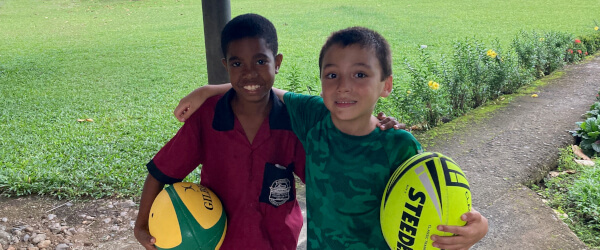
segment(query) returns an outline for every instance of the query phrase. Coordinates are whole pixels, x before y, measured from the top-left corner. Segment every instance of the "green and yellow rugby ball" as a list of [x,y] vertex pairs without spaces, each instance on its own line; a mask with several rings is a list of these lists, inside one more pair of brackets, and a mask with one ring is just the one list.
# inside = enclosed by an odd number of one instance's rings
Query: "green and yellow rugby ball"
[[162,190],[155,199],[151,208],[149,218],[149,230],[151,235],[156,238],[155,245],[157,249],[170,249],[177,250],[200,249],[219,249],[224,239],[227,225],[227,221],[225,211],[218,197],[209,189],[201,185],[185,182],[179,182],[169,186]]
[[451,234],[437,230],[437,225],[447,225],[464,226],[466,222],[460,219],[461,215],[471,210],[471,194],[467,178],[457,164],[450,158],[438,153],[426,152],[414,156],[397,168],[388,182],[383,195],[380,213],[381,227],[385,240],[391,249],[438,249],[432,246],[431,235],[450,236]]

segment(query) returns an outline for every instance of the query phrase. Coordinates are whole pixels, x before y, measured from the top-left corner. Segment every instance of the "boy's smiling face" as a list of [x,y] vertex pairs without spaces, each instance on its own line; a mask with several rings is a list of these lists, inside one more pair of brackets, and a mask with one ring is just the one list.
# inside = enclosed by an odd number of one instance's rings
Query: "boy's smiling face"
[[367,48],[363,48],[356,44],[343,47],[339,44],[333,44],[326,52],[323,57],[321,77],[323,101],[330,112],[333,121],[338,127],[342,124],[364,126],[371,118],[376,104],[379,97],[385,97],[389,95],[392,89],[392,76],[386,78],[382,81],[382,70],[378,59],[373,49]]
[[228,72],[232,86],[236,92],[236,97],[241,100],[253,102],[268,101],[269,97],[269,92],[273,85],[275,78],[275,74],[277,74],[282,61],[282,55],[273,56],[273,52],[269,48],[263,38],[243,38],[229,43],[226,58],[221,60]]

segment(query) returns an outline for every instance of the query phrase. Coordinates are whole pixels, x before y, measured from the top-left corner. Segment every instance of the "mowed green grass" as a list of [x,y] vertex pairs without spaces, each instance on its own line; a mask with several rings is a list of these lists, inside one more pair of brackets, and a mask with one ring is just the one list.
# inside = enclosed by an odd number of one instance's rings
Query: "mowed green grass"
[[[115,196],[138,197],[146,174],[145,164],[176,132],[181,125],[171,114],[181,97],[207,81],[202,20],[201,0],[179,0],[127,1],[123,0],[0,0],[0,193],[6,195],[40,194],[64,197],[89,196]],[[414,58],[418,47],[423,44],[436,54],[451,54],[453,41],[461,39],[475,38],[488,43],[497,38],[503,46],[507,46],[519,30],[560,31],[583,34],[593,30],[595,20],[600,20],[600,6],[596,0],[579,0],[576,6],[562,0],[536,1],[416,1],[343,1],[289,0],[245,1],[231,0],[232,16],[250,12],[261,14],[270,19],[277,26],[284,62],[275,86],[286,88],[293,68],[303,83],[318,91],[318,53],[328,34],[339,29],[355,25],[370,27],[382,33],[390,42],[393,50],[396,84],[402,84],[405,60]],[[77,122],[89,118],[94,122]]]

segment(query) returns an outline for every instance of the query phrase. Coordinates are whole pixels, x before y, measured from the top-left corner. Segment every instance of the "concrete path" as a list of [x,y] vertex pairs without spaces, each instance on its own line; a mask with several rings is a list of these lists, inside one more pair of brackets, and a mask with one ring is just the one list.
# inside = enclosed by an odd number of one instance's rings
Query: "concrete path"
[[[582,116],[594,102],[596,93],[600,90],[600,56],[588,62],[569,66],[560,71],[565,73],[556,79],[548,80],[548,84],[535,90],[539,97],[535,98],[527,95],[515,98],[507,106],[497,109],[486,118],[471,122],[467,128],[459,128],[450,135],[439,135],[432,139],[419,139],[425,146],[426,151],[442,153],[454,159],[466,173],[471,186],[474,207],[489,219],[489,231],[486,237],[472,249],[586,249],[586,247],[539,197],[524,184],[536,182],[545,176],[550,169],[556,166],[559,149],[573,142],[573,138],[566,131],[575,129],[575,122],[582,120]],[[298,249],[306,249],[305,233],[301,236]],[[299,199],[304,206],[302,187],[298,193]],[[452,122],[443,126],[454,126]]]

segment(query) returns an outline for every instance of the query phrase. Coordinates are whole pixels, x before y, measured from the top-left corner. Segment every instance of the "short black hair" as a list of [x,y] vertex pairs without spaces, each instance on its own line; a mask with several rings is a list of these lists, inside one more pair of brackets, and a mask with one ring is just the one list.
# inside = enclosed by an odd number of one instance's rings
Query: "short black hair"
[[324,55],[331,46],[336,45],[340,45],[344,48],[351,45],[357,44],[363,48],[373,49],[375,52],[380,64],[382,71],[382,81],[386,79],[387,77],[392,75],[392,60],[390,47],[385,38],[375,31],[364,27],[351,27],[332,33],[323,46],[320,52],[319,63],[320,75],[322,72],[322,64]]
[[224,58],[226,58],[229,43],[233,41],[245,38],[263,38],[269,48],[276,57],[278,50],[278,43],[276,30],[273,24],[266,18],[257,14],[250,13],[237,16],[228,22],[223,29],[221,33],[221,46]]

